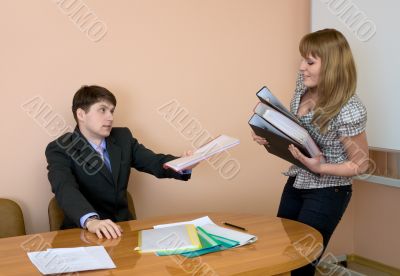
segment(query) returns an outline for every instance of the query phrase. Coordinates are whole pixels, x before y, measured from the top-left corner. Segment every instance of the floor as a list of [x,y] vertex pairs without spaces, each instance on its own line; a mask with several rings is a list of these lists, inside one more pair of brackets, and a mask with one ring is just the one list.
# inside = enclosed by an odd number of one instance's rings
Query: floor
[[395,276],[395,275],[380,271],[374,269],[354,262],[348,262],[347,265],[347,270],[340,266],[334,265],[327,267],[323,267],[319,266],[315,275],[316,276]]

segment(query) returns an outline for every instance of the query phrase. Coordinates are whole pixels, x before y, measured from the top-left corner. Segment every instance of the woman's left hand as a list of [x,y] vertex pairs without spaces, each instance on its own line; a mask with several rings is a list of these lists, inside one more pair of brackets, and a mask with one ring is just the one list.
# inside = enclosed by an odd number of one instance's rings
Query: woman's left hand
[[321,174],[322,162],[321,164],[322,153],[321,153],[317,156],[310,158],[306,157],[303,153],[301,153],[299,149],[292,144],[288,148],[294,158],[298,160],[310,170],[315,173]]

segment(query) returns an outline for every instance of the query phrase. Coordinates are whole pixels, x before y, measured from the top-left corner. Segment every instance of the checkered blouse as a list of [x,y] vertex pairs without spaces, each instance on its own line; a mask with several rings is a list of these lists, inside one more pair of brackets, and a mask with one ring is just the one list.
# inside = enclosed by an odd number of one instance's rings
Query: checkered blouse
[[[354,136],[359,134],[365,130],[367,118],[367,112],[365,107],[356,94],[342,107],[340,112],[330,122],[328,128],[325,134],[321,134],[318,128],[310,123],[315,112],[313,111],[299,118],[302,125],[309,133],[321,150],[325,158],[327,163],[342,163],[347,161],[347,153],[339,137],[348,136]],[[350,185],[352,177],[346,177],[326,175],[319,177],[293,164],[284,175],[289,176],[297,176],[293,187],[303,189],[322,188],[326,187]],[[301,98],[305,92],[306,88],[303,83],[303,78],[300,73],[296,82],[295,93],[290,106],[290,110],[293,114],[297,114]]]

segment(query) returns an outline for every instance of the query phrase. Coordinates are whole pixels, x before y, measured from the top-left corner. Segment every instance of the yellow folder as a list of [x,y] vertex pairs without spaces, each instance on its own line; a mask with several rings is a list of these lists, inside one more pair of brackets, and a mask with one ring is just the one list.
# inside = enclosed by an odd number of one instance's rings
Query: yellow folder
[[161,252],[171,254],[178,254],[182,252],[186,252],[194,250],[197,250],[202,248],[195,226],[192,224],[184,224],[186,225],[181,225],[162,228],[158,229],[154,229],[142,230],[139,233],[139,238],[138,247],[134,249],[137,250],[141,253],[154,252]]

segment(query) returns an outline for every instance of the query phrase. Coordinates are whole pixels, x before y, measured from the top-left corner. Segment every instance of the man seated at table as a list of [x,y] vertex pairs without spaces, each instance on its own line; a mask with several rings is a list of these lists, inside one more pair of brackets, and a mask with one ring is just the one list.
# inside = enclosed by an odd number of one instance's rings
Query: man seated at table
[[[48,178],[57,201],[65,216],[61,229],[81,227],[86,229],[99,237],[114,238],[121,236],[122,229],[115,222],[125,221],[135,219],[128,209],[127,194],[127,188],[131,167],[143,172],[149,173],[159,178],[173,178],[186,181],[191,178],[191,170],[178,173],[174,171],[163,167],[164,163],[177,158],[171,155],[157,154],[143,146],[132,135],[128,128],[112,128],[114,111],[116,106],[116,97],[105,88],[98,86],[82,86],[74,96],[72,106],[72,111],[77,124],[74,132],[65,134],[48,145],[45,152],[48,164]],[[189,150],[184,155],[190,154]]]

